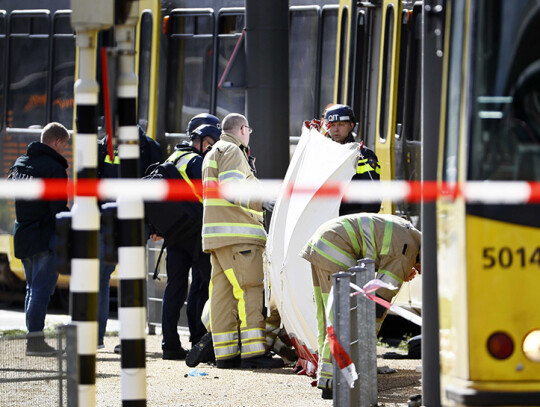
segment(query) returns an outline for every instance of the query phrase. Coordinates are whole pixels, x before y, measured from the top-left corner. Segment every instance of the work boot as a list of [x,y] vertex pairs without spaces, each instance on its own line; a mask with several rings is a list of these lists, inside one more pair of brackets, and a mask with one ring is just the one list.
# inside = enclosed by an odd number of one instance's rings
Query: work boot
[[196,367],[198,364],[208,362],[215,362],[215,356],[213,347],[212,334],[207,332],[201,339],[201,340],[192,346],[191,350],[187,353],[186,360],[186,365],[189,367]]
[[41,334],[37,336],[30,336],[27,338],[26,351],[26,356],[37,356],[48,357],[55,356],[59,354],[58,350],[51,346],[46,343],[44,338]]
[[322,394],[321,395],[322,399],[327,399],[329,400],[333,399],[333,391],[334,390],[326,388],[328,389],[320,389],[322,390]]
[[218,359],[216,360],[216,364],[217,368],[224,369],[231,369],[240,368],[241,366],[241,360],[240,355],[238,355],[234,357],[229,359]]
[[284,363],[283,359],[279,358],[274,358],[268,354],[257,356],[254,357],[245,358],[241,360],[241,368],[246,369],[267,369],[280,368],[284,367]]
[[163,349],[162,359],[165,360],[184,360],[186,357],[186,350],[181,347],[180,348],[180,349],[175,350],[171,350]]

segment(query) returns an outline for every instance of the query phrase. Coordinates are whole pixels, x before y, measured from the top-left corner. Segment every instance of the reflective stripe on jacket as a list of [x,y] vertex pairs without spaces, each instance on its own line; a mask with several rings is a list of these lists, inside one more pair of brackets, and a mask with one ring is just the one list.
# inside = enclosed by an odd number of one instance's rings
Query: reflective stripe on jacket
[[238,183],[256,179],[250,167],[246,153],[240,148],[243,144],[236,136],[224,133],[221,138],[206,155],[203,162],[202,178],[203,182],[203,229],[202,233],[203,243],[203,249],[206,251],[235,244],[246,243],[264,246],[266,241],[266,233],[263,225],[262,210],[262,201],[245,201],[235,200],[231,202],[225,199],[208,197],[208,192],[211,188],[229,183]]
[[188,166],[191,161],[196,158],[201,156],[195,152],[183,150],[177,150],[165,161],[174,163],[184,181],[189,185],[195,196],[197,196],[200,202],[203,203],[202,197],[197,194],[196,189],[188,174]]
[[321,225],[300,253],[302,257],[318,267],[334,272],[344,271],[356,264],[358,259],[365,258],[374,259],[377,272],[377,277],[399,288],[405,279],[409,276],[411,269],[415,264],[421,241],[421,233],[406,220],[396,216],[390,215],[361,213],[339,217],[331,220]]

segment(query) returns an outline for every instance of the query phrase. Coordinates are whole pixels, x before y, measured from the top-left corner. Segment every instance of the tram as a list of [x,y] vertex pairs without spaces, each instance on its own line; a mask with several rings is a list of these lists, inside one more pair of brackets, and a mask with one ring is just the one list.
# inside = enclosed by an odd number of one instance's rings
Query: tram
[[[531,204],[473,204],[450,196],[442,196],[437,203],[441,386],[443,405],[484,405],[495,406],[540,405],[540,319],[538,315],[538,287],[540,283],[540,206]],[[510,183],[540,180],[540,45],[538,38],[540,23],[540,1],[475,1],[453,0],[447,4],[442,88],[438,179],[451,185],[468,181],[506,181]]]
[[[473,181],[505,180],[509,182],[540,181],[540,41],[540,0],[437,0],[422,2],[395,0],[353,1],[289,0],[289,137],[292,150],[305,119],[318,118],[329,102],[350,104],[358,119],[357,135],[379,156],[382,180],[422,181],[422,148],[427,138],[438,139],[439,151],[423,151],[438,158],[438,182],[451,184]],[[439,197],[437,204],[437,259],[439,283],[441,390],[443,405],[540,405],[540,322],[535,291],[540,282],[540,220],[538,205],[472,204],[455,195]],[[159,141],[166,155],[184,135],[187,124],[192,115],[207,112],[222,118],[231,111],[245,113],[247,56],[243,52],[245,9],[244,0],[140,0],[136,42],[139,87],[138,120],[149,135]],[[4,0],[0,5],[0,157],[3,174],[49,121],[58,121],[73,130],[73,87],[76,71],[75,34],[70,26],[70,1]],[[12,202],[0,202],[0,283],[13,288],[24,276],[20,262],[13,257],[11,233],[14,217]],[[440,69],[422,65],[425,42],[423,24],[432,24],[438,20],[437,54],[443,61]],[[382,212],[404,215],[420,228],[421,210],[417,202],[384,202]],[[420,312],[421,296],[419,278],[403,288],[397,300]],[[431,92],[441,101],[440,115],[422,115],[421,96]],[[432,122],[437,131],[422,135],[422,124]],[[110,46],[110,36],[103,32],[99,37],[100,46]],[[429,87],[434,81],[440,88]]]

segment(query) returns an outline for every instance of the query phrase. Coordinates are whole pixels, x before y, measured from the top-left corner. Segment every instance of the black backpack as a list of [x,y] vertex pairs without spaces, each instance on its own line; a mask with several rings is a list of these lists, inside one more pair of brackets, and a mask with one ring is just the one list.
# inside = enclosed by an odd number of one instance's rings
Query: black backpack
[[[195,241],[200,245],[202,225],[202,219],[203,207],[200,202],[176,201],[169,201],[165,202],[145,202],[145,214],[147,222],[154,227],[159,235],[165,238],[165,244],[169,247],[184,243],[191,246]],[[177,179],[185,183],[176,167],[172,162],[167,162],[162,164],[154,164],[147,169],[147,175],[142,179]]]

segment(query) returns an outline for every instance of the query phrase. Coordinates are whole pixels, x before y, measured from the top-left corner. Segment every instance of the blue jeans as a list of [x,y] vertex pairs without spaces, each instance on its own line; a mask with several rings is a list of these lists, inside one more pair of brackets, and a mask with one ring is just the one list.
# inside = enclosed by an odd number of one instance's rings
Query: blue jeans
[[99,283],[98,306],[98,344],[102,344],[105,336],[110,304],[109,305],[110,297],[110,278],[115,269],[116,265],[103,262],[104,244],[102,235],[100,232],[99,239],[100,248],[99,253],[99,259],[100,263],[99,270]]
[[51,297],[54,292],[58,278],[57,274],[54,267],[54,256],[52,252],[44,251],[29,257],[22,259],[26,281],[25,312],[26,324],[28,332],[34,332],[43,331],[47,309]]

